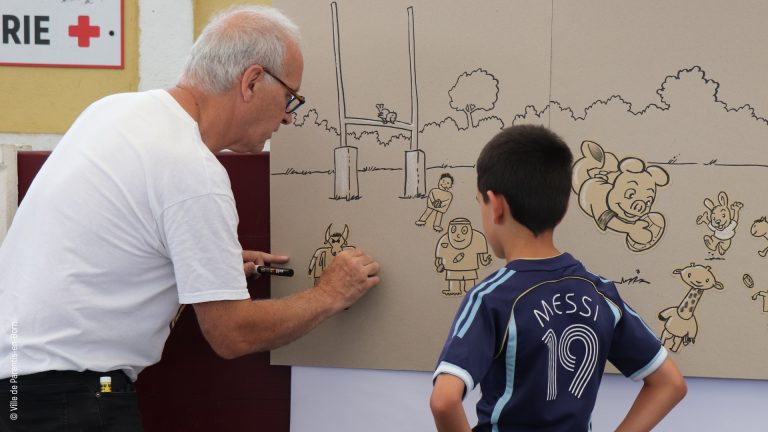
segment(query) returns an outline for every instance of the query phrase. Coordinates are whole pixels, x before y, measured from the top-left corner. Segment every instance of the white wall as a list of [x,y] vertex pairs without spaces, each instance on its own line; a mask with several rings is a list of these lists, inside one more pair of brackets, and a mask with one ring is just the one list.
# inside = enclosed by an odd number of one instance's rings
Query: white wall
[[193,8],[192,0],[141,0],[139,4],[139,24],[140,28],[139,45],[139,90],[145,90],[171,87],[176,83],[187,55],[192,45],[194,36]]
[[[435,430],[428,404],[431,388],[431,373],[411,372],[294,367],[292,371],[291,400],[291,432],[339,432],[354,431],[377,432],[422,432]],[[733,431],[744,432],[768,430],[763,410],[768,402],[768,382],[761,381],[688,378],[689,391],[687,397],[655,430],[665,432],[696,431]],[[605,375],[592,418],[594,431],[613,431],[630,407],[641,385],[619,375]],[[466,397],[465,404],[472,426],[476,421],[473,406],[479,397],[477,390]]]

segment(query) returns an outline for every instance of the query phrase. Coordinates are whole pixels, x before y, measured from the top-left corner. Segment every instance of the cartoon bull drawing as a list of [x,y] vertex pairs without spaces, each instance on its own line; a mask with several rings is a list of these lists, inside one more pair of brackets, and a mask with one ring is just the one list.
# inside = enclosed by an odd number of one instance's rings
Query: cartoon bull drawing
[[348,244],[349,229],[346,223],[341,233],[337,232],[333,233],[331,231],[332,224],[330,224],[325,233],[325,238],[324,245],[316,250],[313,255],[309,264],[308,274],[314,278],[316,284],[322,273],[331,263],[335,257],[337,255],[344,250],[355,248]]

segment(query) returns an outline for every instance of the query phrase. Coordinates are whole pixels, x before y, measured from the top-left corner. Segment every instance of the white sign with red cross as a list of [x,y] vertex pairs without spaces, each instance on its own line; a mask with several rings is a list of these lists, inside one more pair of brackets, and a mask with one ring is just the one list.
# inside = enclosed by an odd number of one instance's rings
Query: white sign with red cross
[[43,66],[97,68],[123,68],[123,0],[1,0],[0,5],[0,65],[23,66]]

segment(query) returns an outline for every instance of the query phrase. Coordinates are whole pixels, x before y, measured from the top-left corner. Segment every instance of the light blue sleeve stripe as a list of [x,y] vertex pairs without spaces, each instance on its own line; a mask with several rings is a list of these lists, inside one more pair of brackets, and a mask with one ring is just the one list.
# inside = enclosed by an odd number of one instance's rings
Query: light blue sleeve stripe
[[648,331],[650,333],[655,336],[658,340],[658,336],[657,338],[656,335],[640,316],[630,307],[625,303],[624,304],[624,309],[629,313],[634,316],[641,322],[642,322],[645,327]]
[[601,276],[593,273],[589,271],[586,272],[598,278],[604,283],[612,283],[612,281],[604,278]]
[[614,316],[614,328],[615,328],[619,321],[621,317],[621,312],[615,304],[611,301],[606,301],[606,302],[609,306]]
[[492,292],[497,287],[511,277],[516,272],[511,270],[505,274],[490,285],[480,293],[477,296],[473,305],[469,316],[459,331],[457,335],[460,338],[464,338],[463,337],[469,329],[476,315],[484,296]]
[[494,406],[491,417],[492,432],[499,432],[498,423],[500,417],[503,409],[511,398],[514,390],[514,381],[516,362],[516,350],[517,346],[516,325],[513,313],[508,326],[508,337],[506,355],[506,379],[505,392]]
[[461,399],[463,399],[469,391],[473,390],[475,386],[474,381],[470,373],[463,368],[448,362],[442,361],[435,370],[432,380],[434,382],[440,374],[447,374],[455,376],[463,381],[465,385],[465,389]]
[[491,277],[487,279],[480,284],[471,291],[469,300],[466,304],[459,317],[456,321],[452,336],[456,336],[457,333],[463,322],[466,318],[470,310],[472,310],[474,302],[482,290],[490,283],[494,281],[504,274],[507,269],[504,266]]
[[645,366],[630,376],[633,381],[638,381],[642,380],[649,375],[656,371],[662,364],[666,359],[668,355],[666,348],[662,346],[659,351],[653,359]]

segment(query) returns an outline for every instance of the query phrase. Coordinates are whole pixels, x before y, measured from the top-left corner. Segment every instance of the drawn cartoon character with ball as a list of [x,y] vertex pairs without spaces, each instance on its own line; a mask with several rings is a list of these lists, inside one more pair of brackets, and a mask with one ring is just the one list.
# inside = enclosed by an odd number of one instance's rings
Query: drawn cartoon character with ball
[[449,286],[441,292],[445,296],[460,296],[466,293],[474,286],[478,276],[477,270],[482,266],[487,266],[491,264],[492,258],[488,251],[487,241],[483,233],[473,228],[470,221],[466,218],[455,218],[449,222],[448,233],[444,234],[438,241],[435,253],[435,268],[438,273],[444,273]]
[[599,144],[591,141],[583,141],[581,148],[582,157],[574,163],[573,172],[572,188],[578,196],[579,204],[583,211],[592,218],[599,229],[603,231],[611,231],[624,234],[627,247],[634,252],[646,251],[656,245],[663,235],[665,227],[665,219],[662,213],[652,211],[658,188],[665,186],[669,183],[669,175],[663,168],[653,165],[647,165],[640,159],[631,156],[620,160],[612,153],[605,152]]

